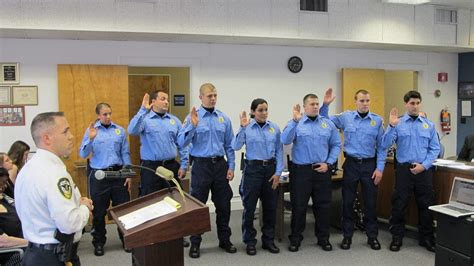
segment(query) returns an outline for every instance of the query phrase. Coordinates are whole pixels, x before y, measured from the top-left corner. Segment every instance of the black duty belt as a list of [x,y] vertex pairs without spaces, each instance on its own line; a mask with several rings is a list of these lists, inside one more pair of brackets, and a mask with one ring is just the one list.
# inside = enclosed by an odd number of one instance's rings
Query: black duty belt
[[114,165],[101,169],[91,168],[96,171],[98,170],[107,171],[118,171],[124,167],[121,165]]
[[147,160],[142,160],[142,162],[149,164],[156,164],[164,166],[164,165],[168,165],[175,162],[175,160],[173,157],[172,159],[166,160],[157,161]]
[[358,158],[347,155],[346,154],[346,159],[347,159],[360,164],[368,162],[372,162],[375,161],[375,157],[369,158]]
[[414,163],[404,162],[406,163],[397,163],[398,166],[401,166],[410,168],[414,168]]
[[[298,168],[309,168],[313,169],[318,168],[321,163],[304,164],[299,164],[293,163],[293,167],[294,166]],[[328,165],[329,167],[329,164]]]
[[193,155],[193,160],[197,162],[210,162],[214,164],[222,160],[224,160],[224,158],[223,156],[209,157],[194,157]]
[[59,244],[41,244],[30,242],[28,244],[28,248],[33,248],[45,250],[50,251],[55,251],[58,245]]
[[273,159],[265,160],[245,160],[246,164],[249,165],[266,166],[272,165],[276,164],[276,162],[275,158],[271,158]]

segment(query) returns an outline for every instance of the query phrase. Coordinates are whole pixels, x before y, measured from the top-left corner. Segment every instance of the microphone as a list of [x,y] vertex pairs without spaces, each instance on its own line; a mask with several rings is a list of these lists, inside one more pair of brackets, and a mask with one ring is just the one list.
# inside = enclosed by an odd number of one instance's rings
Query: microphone
[[176,179],[174,177],[174,173],[165,167],[159,166],[156,170],[155,174],[160,177],[167,181],[172,181],[175,185],[181,195],[183,199],[184,202],[185,200],[184,194],[183,192],[180,185]]
[[137,174],[131,169],[122,169],[118,171],[109,171],[97,170],[94,175],[97,180],[110,179],[124,179],[126,178],[133,177]]
[[160,177],[166,179],[164,180],[171,181],[174,177],[174,173],[166,168],[161,166],[159,166],[156,170],[155,174]]

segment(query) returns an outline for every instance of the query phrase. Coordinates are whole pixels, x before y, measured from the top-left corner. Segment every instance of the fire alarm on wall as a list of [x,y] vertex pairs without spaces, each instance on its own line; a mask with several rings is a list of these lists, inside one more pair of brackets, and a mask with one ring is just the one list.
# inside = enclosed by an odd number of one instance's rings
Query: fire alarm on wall
[[438,75],[438,82],[447,82],[448,80],[448,73],[444,72],[439,72]]

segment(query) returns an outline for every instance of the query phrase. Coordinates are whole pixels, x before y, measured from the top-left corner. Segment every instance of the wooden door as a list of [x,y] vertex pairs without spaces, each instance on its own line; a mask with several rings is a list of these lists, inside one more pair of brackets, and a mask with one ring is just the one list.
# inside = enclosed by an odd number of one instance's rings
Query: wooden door
[[380,69],[365,69],[343,68],[342,71],[342,86],[343,102],[342,100],[343,111],[348,110],[354,110],[356,109],[354,97],[355,93],[360,89],[364,89],[369,91],[371,99],[370,111],[375,113],[383,117],[385,116],[385,112],[384,108],[385,102],[385,71]]
[[86,160],[79,157],[79,150],[85,131],[89,124],[97,119],[95,112],[96,105],[101,102],[105,102],[111,105],[112,109],[112,120],[117,124],[127,129],[129,122],[129,104],[128,81],[128,66],[106,65],[58,65],[58,82],[59,110],[64,112],[69,123],[74,137],[74,147],[73,152],[69,158],[64,161],[75,182],[79,188],[82,195],[88,195],[87,186],[87,179],[85,171]]

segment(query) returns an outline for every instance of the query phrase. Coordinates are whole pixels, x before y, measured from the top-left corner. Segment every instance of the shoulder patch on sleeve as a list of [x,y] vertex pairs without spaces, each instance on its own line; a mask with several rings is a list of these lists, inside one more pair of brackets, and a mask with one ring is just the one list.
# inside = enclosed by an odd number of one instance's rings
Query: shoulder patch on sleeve
[[71,199],[72,197],[72,187],[68,178],[64,177],[58,180],[57,186],[62,196],[67,199]]

